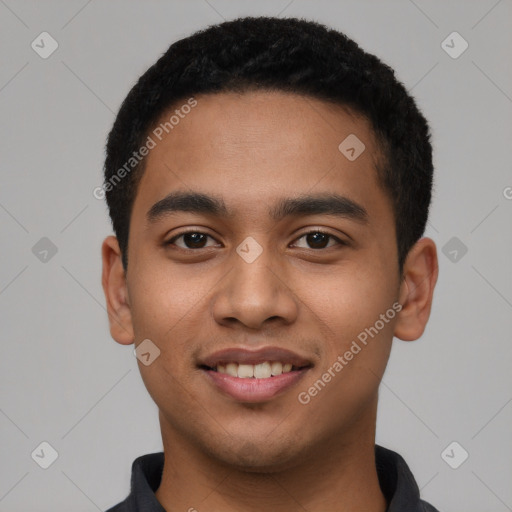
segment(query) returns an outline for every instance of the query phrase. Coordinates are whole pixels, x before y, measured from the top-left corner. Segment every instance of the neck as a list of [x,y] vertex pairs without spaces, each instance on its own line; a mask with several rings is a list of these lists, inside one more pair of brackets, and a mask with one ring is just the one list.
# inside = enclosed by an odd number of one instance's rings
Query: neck
[[155,494],[157,499],[167,511],[187,510],[191,512],[205,510],[212,512],[256,512],[268,509],[277,512],[295,512],[302,509],[311,512],[345,512],[356,510],[364,510],[370,512],[385,512],[387,504],[379,484],[375,461],[375,409],[371,414],[373,421],[365,422],[366,428],[359,423],[354,431],[316,445],[311,453],[303,455],[298,462],[284,470],[264,472],[250,472],[231,467],[209,456],[171,429],[161,421],[165,460],[161,483]]

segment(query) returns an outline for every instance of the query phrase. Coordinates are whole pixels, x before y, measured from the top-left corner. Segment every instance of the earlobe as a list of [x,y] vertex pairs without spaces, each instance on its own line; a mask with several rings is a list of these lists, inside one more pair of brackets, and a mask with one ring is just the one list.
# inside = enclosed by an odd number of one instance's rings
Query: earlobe
[[134,336],[131,313],[124,269],[122,263],[121,253],[117,239],[115,236],[109,236],[103,241],[102,248],[102,260],[103,264],[102,279],[102,285],[105,296],[111,335],[114,340],[121,344],[130,344],[134,342]]
[[434,289],[438,275],[438,265],[436,245],[431,238],[423,237],[411,248],[404,264],[403,279],[400,288],[399,300],[402,305],[402,309],[399,314],[395,325],[394,336],[405,341],[417,340],[423,333],[430,315]]

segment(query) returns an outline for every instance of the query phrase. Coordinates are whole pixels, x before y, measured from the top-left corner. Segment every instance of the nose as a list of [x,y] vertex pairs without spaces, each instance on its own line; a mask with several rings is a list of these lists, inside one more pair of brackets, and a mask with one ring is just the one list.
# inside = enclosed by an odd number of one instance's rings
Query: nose
[[216,321],[219,325],[230,326],[241,324],[250,329],[264,329],[267,325],[281,322],[284,326],[291,324],[296,320],[298,312],[298,302],[293,292],[293,287],[287,280],[286,272],[278,265],[271,261],[272,257],[269,250],[264,250],[254,262],[248,262],[235,253],[231,259],[232,268],[222,280],[216,293],[213,298],[213,314]]

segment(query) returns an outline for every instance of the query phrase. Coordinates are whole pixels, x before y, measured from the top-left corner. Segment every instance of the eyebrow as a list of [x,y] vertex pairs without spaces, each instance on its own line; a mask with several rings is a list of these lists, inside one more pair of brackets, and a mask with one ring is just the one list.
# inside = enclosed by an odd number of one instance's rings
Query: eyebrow
[[[273,220],[278,221],[291,216],[306,216],[320,214],[331,215],[354,220],[366,224],[368,220],[368,212],[363,206],[344,196],[337,194],[325,194],[304,195],[292,198],[282,198],[270,209],[269,214]],[[171,192],[164,198],[156,202],[147,213],[147,219],[149,223],[153,223],[175,212],[189,212],[220,217],[233,217],[235,213],[228,209],[222,198],[211,196],[203,193],[193,192],[178,192]]]

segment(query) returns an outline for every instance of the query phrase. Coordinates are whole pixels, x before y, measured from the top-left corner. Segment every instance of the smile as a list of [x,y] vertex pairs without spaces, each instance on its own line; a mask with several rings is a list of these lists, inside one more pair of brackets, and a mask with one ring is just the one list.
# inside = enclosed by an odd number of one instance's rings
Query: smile
[[262,363],[253,365],[251,364],[241,364],[233,362],[226,364],[220,364],[213,368],[217,372],[240,378],[250,378],[265,379],[275,377],[294,370],[298,370],[298,367],[293,367],[292,363],[272,362],[267,361]]
[[239,402],[254,403],[267,401],[288,390],[304,377],[305,373],[313,367],[313,361],[306,357],[292,351],[278,347],[265,347],[249,350],[245,347],[234,347],[218,351],[200,360],[198,366],[213,389]]

